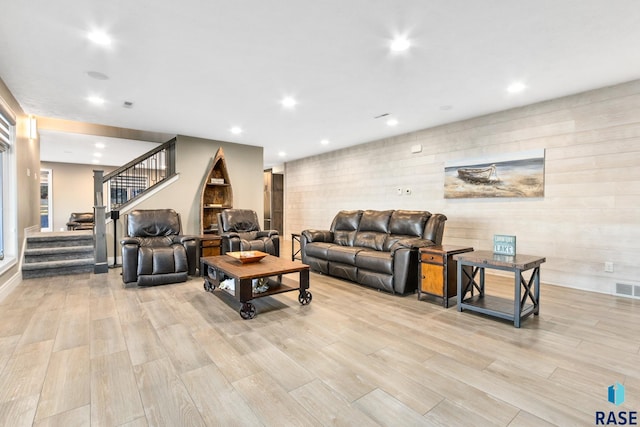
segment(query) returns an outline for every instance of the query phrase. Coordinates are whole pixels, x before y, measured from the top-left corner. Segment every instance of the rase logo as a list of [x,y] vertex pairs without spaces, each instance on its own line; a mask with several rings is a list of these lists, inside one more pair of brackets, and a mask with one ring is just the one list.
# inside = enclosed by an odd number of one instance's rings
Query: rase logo
[[625,390],[624,386],[617,382],[616,384],[608,387],[608,401],[618,406],[624,402],[625,396]]
[[[637,425],[637,411],[597,411],[595,416],[596,420],[596,425]],[[625,389],[623,385],[617,382],[615,384],[608,387],[608,401],[617,406],[621,405],[625,399]]]

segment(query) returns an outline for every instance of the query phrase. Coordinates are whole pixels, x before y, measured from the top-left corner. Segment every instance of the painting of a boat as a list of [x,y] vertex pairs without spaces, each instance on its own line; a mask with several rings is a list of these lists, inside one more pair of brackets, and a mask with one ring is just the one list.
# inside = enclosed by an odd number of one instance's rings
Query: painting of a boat
[[458,177],[463,180],[472,183],[487,183],[494,182],[498,180],[496,170],[496,166],[497,165],[493,164],[488,167],[484,168],[461,168],[457,169]]
[[445,167],[444,199],[511,197],[544,197],[544,166],[545,154],[544,149],[531,150],[513,153],[500,153],[478,158],[470,158],[447,161]]

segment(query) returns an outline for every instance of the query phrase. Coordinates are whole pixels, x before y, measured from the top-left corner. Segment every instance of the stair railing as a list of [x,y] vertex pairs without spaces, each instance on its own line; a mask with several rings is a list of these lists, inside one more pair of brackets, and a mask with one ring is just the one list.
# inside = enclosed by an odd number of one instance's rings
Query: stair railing
[[107,200],[106,206],[112,211],[120,211],[122,206],[141,196],[152,187],[175,175],[175,150],[176,138],[173,139],[142,155],[121,167],[104,176],[103,180],[104,194]]

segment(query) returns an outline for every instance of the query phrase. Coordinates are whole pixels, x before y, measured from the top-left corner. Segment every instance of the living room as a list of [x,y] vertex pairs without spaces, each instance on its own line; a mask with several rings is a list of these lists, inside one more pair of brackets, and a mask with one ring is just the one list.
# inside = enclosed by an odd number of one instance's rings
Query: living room
[[[327,229],[337,212],[344,209],[393,209],[426,210],[447,215],[444,242],[490,250],[494,234],[517,235],[519,252],[547,257],[542,269],[543,290],[541,316],[524,321],[522,334],[506,323],[456,313],[409,296],[390,296],[324,276],[312,275],[311,290],[318,286],[312,305],[298,308],[295,299],[274,300],[259,307],[265,312],[243,324],[227,300],[217,298],[209,312],[200,279],[190,279],[188,286],[123,293],[115,271],[104,276],[105,287],[96,286],[101,276],[85,280],[84,288],[74,278],[52,280],[39,290],[19,280],[19,261],[25,231],[39,225],[37,172],[41,167],[38,138],[29,138],[29,113],[9,81],[0,82],[0,97],[16,117],[15,187],[16,217],[4,236],[13,238],[14,263],[2,269],[0,294],[11,302],[3,302],[4,314],[26,317],[26,323],[3,328],[3,366],[14,366],[14,377],[3,370],[3,378],[18,379],[20,347],[35,342],[47,357],[32,361],[41,369],[40,387],[46,381],[47,364],[64,349],[85,362],[115,353],[132,344],[134,317],[141,331],[150,325],[163,342],[163,352],[177,343],[195,351],[191,354],[170,353],[167,365],[151,363],[167,359],[129,349],[128,361],[100,360],[106,364],[127,366],[126,382],[134,389],[140,389],[143,402],[123,418],[94,418],[95,401],[66,399],[60,412],[37,401],[53,394],[49,379],[45,395],[18,392],[1,398],[3,414],[31,413],[31,422],[70,412],[97,425],[108,420],[154,424],[153,415],[163,411],[153,405],[160,382],[146,385],[144,377],[176,369],[191,401],[208,424],[215,422],[195,391],[215,392],[196,378],[200,369],[215,371],[209,364],[212,359],[230,371],[223,382],[218,372],[208,372],[222,387],[237,386],[231,395],[244,402],[241,412],[257,415],[243,419],[242,424],[278,424],[287,413],[298,422],[308,414],[298,409],[273,415],[256,396],[262,385],[290,404],[292,395],[312,407],[308,396],[321,397],[324,410],[333,403],[355,420],[390,424],[375,408],[377,402],[393,413],[388,394],[424,417],[423,423],[464,421],[464,416],[496,401],[509,417],[488,410],[477,423],[514,425],[575,421],[593,420],[593,407],[608,408],[606,398],[600,399],[598,388],[620,380],[627,388],[626,410],[638,408],[639,378],[630,367],[638,362],[637,333],[628,329],[638,320],[637,300],[616,295],[619,285],[638,285],[640,226],[638,222],[640,109],[640,76],[628,53],[618,45],[624,77],[606,85],[587,87],[525,104],[514,101],[511,106],[403,131],[401,126],[341,147],[337,139],[307,155],[278,157],[278,147],[248,144],[244,139],[190,136],[190,129],[173,129],[183,141],[179,183],[139,205],[144,208],[175,207],[182,214],[186,231],[196,233],[199,213],[196,188],[217,148],[224,147],[234,188],[234,206],[253,209],[262,217],[262,169],[280,164],[285,177],[285,220],[283,249],[289,246],[291,234],[307,229]],[[531,198],[445,198],[445,167],[455,161],[533,150],[544,151],[544,196]],[[454,373],[416,373],[421,383],[436,382],[445,399],[438,398],[436,388],[374,381],[375,373],[359,370],[347,358],[358,361],[377,359],[371,366],[384,371],[383,363],[397,358],[403,382],[409,375],[403,368],[423,366],[429,357]],[[321,364],[333,374],[308,377],[310,363],[295,363],[292,372],[274,383],[259,370],[254,359],[273,357],[282,372],[294,354]],[[397,342],[384,347],[403,326],[418,334],[410,324],[423,316],[434,322],[433,341],[410,346],[411,334],[403,337],[405,355]],[[534,381],[516,373],[517,345],[530,346],[536,340],[553,350],[525,359],[538,370]],[[55,343],[55,331],[43,331],[40,340],[36,328],[47,320],[57,325],[72,325],[87,334],[81,345]],[[581,382],[577,370],[558,355],[575,349],[582,370],[609,365]],[[559,394],[546,397],[544,391],[559,385],[567,393],[584,385],[583,402],[573,404]],[[303,308],[314,310],[329,332],[305,323],[294,327],[297,318],[311,314]],[[40,302],[50,315],[31,324],[25,307]],[[477,352],[446,344],[447,333],[459,340],[472,336]],[[468,401],[446,387],[449,380],[477,392]],[[438,104],[430,115],[454,115],[462,104]],[[77,315],[91,326],[81,326],[65,301],[76,301],[91,308],[91,313],[78,308]],[[247,372],[225,365],[223,354],[247,362]],[[87,394],[98,394],[100,373],[82,363],[94,376]],[[491,360],[491,347],[508,342],[499,361]],[[318,413],[309,408],[308,424],[328,424]],[[352,388],[337,373],[346,377],[364,375],[365,380]],[[425,392],[425,401],[419,403],[407,398],[408,390]],[[291,341],[272,326],[279,322],[291,328]],[[572,79],[571,69],[559,74],[557,86]],[[367,111],[368,127],[386,125]],[[74,290],[51,298],[56,284]],[[219,330],[203,328],[199,322],[215,324],[229,322]],[[321,357],[313,359],[308,351],[325,345]],[[366,329],[362,323],[384,322],[382,329]],[[602,2],[590,2],[591,11],[608,7]],[[517,384],[536,390],[518,395]],[[178,298],[178,304],[167,306],[167,294]],[[290,116],[277,125],[296,127]],[[306,333],[318,335],[312,343],[300,337]],[[364,322],[351,311],[373,316]],[[131,316],[119,327],[111,320]],[[377,338],[379,346],[363,338],[362,334]],[[465,363],[473,367],[468,378],[464,376]],[[207,347],[207,341],[220,342],[220,348]],[[491,386],[492,380],[506,387],[506,391]],[[279,351],[291,344],[286,359]],[[588,352],[594,353],[594,363],[586,362]],[[613,263],[613,272],[605,271],[605,263]],[[259,351],[248,357],[252,343]],[[124,310],[122,302],[140,310]],[[105,331],[116,329],[113,341]],[[397,420],[415,421],[414,414]],[[623,360],[616,366],[615,351]],[[16,294],[25,300],[16,306]],[[191,337],[185,345],[181,333]],[[255,369],[255,379],[245,375]]]

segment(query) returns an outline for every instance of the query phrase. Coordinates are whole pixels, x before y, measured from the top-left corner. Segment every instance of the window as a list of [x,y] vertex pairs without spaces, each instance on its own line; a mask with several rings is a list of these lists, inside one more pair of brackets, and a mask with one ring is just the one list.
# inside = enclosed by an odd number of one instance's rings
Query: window
[[6,201],[10,193],[9,186],[13,181],[10,176],[11,167],[9,163],[13,134],[13,128],[15,124],[15,120],[9,109],[5,105],[0,98],[0,260],[4,260],[7,247],[6,235],[7,218],[10,214],[7,209],[11,205]]

